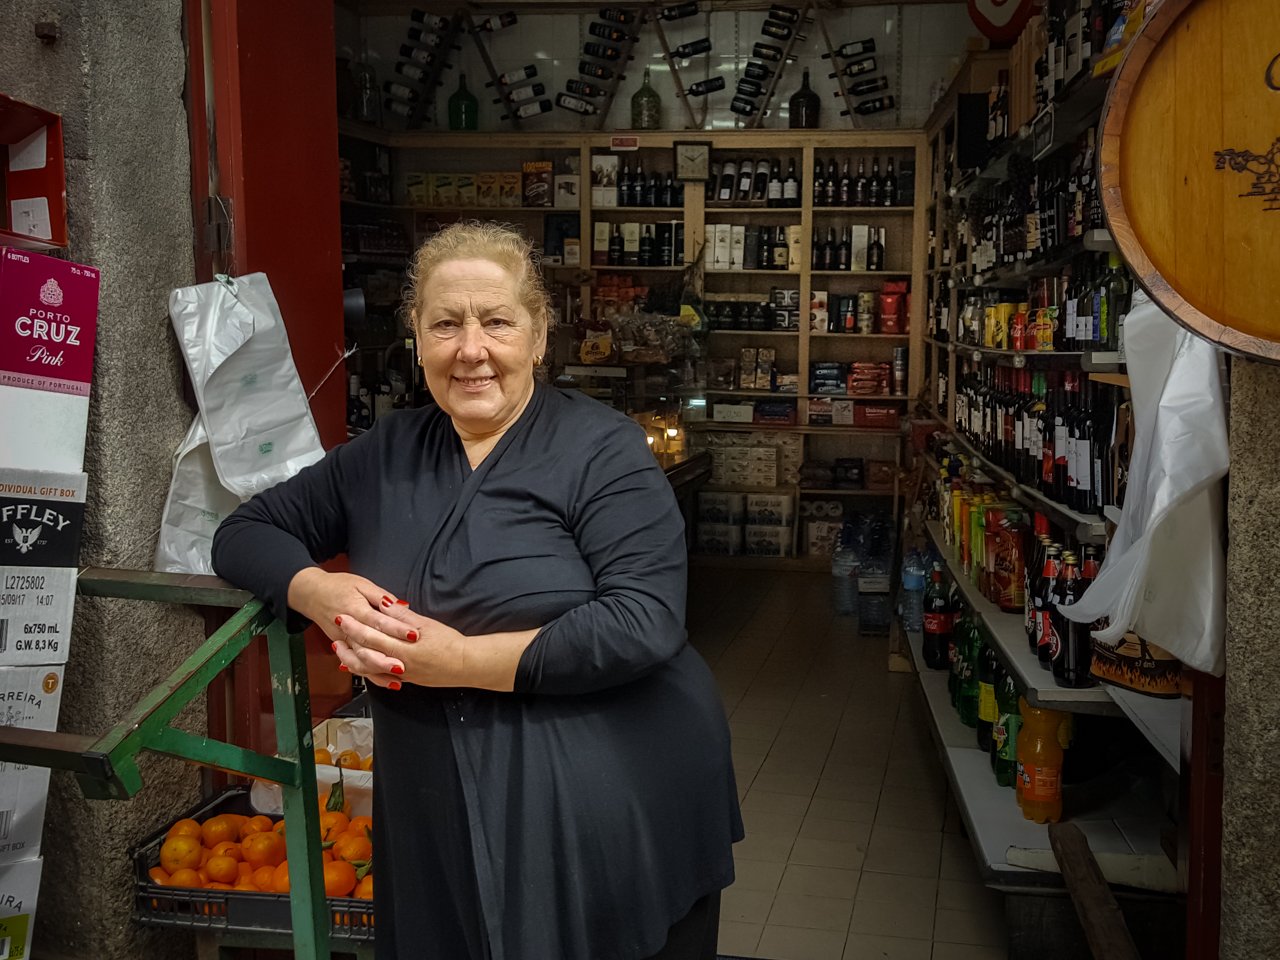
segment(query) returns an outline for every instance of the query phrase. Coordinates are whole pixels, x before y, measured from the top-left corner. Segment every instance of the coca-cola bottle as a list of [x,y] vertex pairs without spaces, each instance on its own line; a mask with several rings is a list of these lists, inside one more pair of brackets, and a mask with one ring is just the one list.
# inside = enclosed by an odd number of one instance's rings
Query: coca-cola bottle
[[940,670],[949,668],[949,651],[953,626],[953,615],[940,564],[935,563],[923,602],[923,655],[926,665],[931,669]]
[[1045,551],[1045,559],[1035,593],[1035,602],[1037,622],[1037,655],[1040,666],[1047,670],[1051,668],[1052,655],[1051,648],[1052,623],[1051,618],[1055,599],[1057,580],[1061,570],[1061,548],[1055,544],[1050,544]]

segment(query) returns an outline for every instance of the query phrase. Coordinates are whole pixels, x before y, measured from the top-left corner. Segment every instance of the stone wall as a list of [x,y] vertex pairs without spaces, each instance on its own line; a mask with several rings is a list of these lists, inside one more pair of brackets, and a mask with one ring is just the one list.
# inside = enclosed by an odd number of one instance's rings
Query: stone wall
[[[85,470],[90,478],[82,561],[86,565],[150,568],[173,453],[192,417],[182,397],[182,367],[166,316],[169,289],[193,282],[190,158],[184,97],[185,63],[181,0],[100,3],[89,0],[10,0],[0,5],[0,61],[4,93],[63,114],[72,259],[101,268],[102,294]],[[130,846],[199,797],[199,777],[192,767],[154,759],[143,762],[144,791],[131,802],[85,801],[72,777],[54,773],[43,843],[46,858],[35,933],[34,957],[109,960],[144,957],[180,958],[192,954],[190,938],[140,929],[132,920]],[[77,606],[59,729],[80,733],[102,733],[202,640],[203,623],[189,608],[81,599]],[[58,24],[59,39],[48,46],[35,37],[34,22],[52,20]],[[203,727],[203,708],[186,720]]]

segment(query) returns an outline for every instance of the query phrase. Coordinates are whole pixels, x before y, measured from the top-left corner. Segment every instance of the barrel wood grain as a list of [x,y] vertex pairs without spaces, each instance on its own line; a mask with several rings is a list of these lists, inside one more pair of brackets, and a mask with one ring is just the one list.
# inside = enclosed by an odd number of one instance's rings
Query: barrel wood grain
[[[1273,0],[1166,0],[1135,39],[1116,77],[1104,112],[1100,152],[1100,172],[1105,213],[1122,255],[1151,297],[1186,327],[1230,350],[1280,363],[1280,208],[1280,194],[1273,203],[1249,192],[1280,186],[1280,126],[1280,92],[1267,87],[1267,68],[1280,53],[1280,20]],[[1246,151],[1259,155],[1244,172],[1217,168],[1217,151]]]

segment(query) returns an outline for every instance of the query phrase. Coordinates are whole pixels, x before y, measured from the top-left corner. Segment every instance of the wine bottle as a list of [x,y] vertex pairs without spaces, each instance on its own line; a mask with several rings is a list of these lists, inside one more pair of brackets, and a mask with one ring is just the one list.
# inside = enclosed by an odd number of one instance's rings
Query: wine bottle
[[852,249],[851,230],[848,226],[842,229],[840,241],[836,248],[834,269],[844,271],[851,270],[851,255]]
[[869,57],[864,59],[855,61],[849,63],[840,70],[829,74],[829,79],[835,79],[839,73],[852,78],[877,71],[877,62],[875,57]]
[[654,247],[653,224],[644,224],[643,231],[640,241],[639,262],[639,266],[654,266]]
[[727,203],[732,201],[737,182],[737,164],[731,160],[723,163],[716,198],[719,203]]
[[[518,103],[538,97],[542,97],[545,93],[545,86],[540,82],[525,86],[514,88],[507,92],[507,101],[514,103]],[[498,104],[503,102],[503,98],[496,98],[491,102]]]
[[800,18],[800,11],[788,6],[778,5],[772,5],[769,11],[769,18],[788,24],[794,24],[798,22]]
[[725,80],[722,76],[719,76],[696,82],[689,87],[686,92],[690,96],[700,97],[708,94],[725,89]]
[[655,207],[659,205],[659,200],[661,192],[661,182],[657,173],[652,173],[645,187],[644,191],[643,206],[650,207]]
[[638,158],[637,160],[631,184],[629,205],[635,207],[643,206],[646,181],[643,169],[643,164]]
[[551,111],[553,106],[550,100],[545,99],[540,101],[526,103],[516,109],[513,114],[507,114],[502,115],[501,119],[508,119],[513,115],[517,118],[522,119],[527,119]]
[[822,246],[819,269],[825,271],[829,271],[833,270],[837,259],[837,244],[834,227],[829,227],[825,241]]
[[809,71],[806,67],[802,73],[802,82],[800,87],[790,99],[789,104],[789,127],[795,129],[811,129],[819,127],[820,98],[809,86]]
[[736,93],[739,96],[755,99],[762,95],[764,91],[764,87],[758,82],[744,77],[738,81]]
[[584,115],[594,115],[597,111],[596,105],[580,98],[572,96],[566,93],[561,93],[556,96],[556,105],[562,108]]
[[474,32],[494,32],[501,29],[515,25],[519,21],[515,12],[507,12],[494,16],[488,17],[474,26]]
[[826,205],[826,194],[824,178],[820,175],[821,169],[821,161],[815,161],[815,175],[813,185],[813,189],[812,206],[817,207]]
[[868,246],[868,255],[867,270],[872,271],[882,271],[884,267],[886,228],[873,229],[872,231],[875,237]]
[[446,44],[447,36],[440,34],[427,32],[416,28],[408,31],[408,36],[411,43],[401,44],[401,56],[412,56],[414,51],[420,48],[438,48]]
[[696,15],[699,11],[698,2],[686,2],[678,4],[667,6],[661,9],[659,13],[659,19],[670,22]]
[[835,206],[839,197],[839,178],[835,159],[831,158],[828,163],[826,176],[824,186],[824,198],[826,206]]
[[614,71],[604,64],[583,60],[579,62],[578,71],[580,75],[607,82],[614,77]]
[[730,106],[731,112],[741,116],[748,117],[754,115],[757,109],[754,100],[744,97],[735,95],[731,101]]
[[800,207],[800,183],[796,173],[795,159],[789,159],[788,164],[788,169],[786,178],[783,183],[783,207]]
[[775,45],[760,42],[756,42],[753,46],[752,56],[757,59],[773,62],[780,62],[783,58],[783,50],[779,47]]
[[785,271],[790,269],[790,251],[785,226],[779,225],[776,230],[773,252],[773,265],[775,270],[781,270]]
[[[497,81],[501,86],[508,87],[513,86],[527,79],[532,79],[538,75],[538,71],[536,65],[530,64],[516,70],[510,71],[499,76]],[[494,86],[493,80],[485,84],[487,88]]]
[[661,207],[672,208],[676,206],[676,190],[672,175],[668,172],[662,189],[661,200]]
[[894,168],[894,157],[888,157],[886,173],[881,185],[881,199],[883,207],[891,207],[897,204],[897,181]]
[[[889,77],[882,76],[857,82],[848,86],[848,92],[851,96],[860,97],[889,89]],[[836,91],[835,96],[841,96],[840,92]]]
[[612,231],[609,242],[608,255],[608,265],[613,266],[621,265],[623,258],[623,240],[619,223],[612,223]]
[[854,188],[853,178],[850,171],[850,160],[846,157],[843,168],[838,190],[838,204],[843,207],[847,207],[851,206],[853,202]]
[[621,60],[623,55],[621,49],[615,46],[602,43],[588,42],[583,47],[584,53],[588,56],[607,61],[614,62]]
[[758,269],[765,270],[774,269],[772,235],[770,229],[766,227],[760,227],[757,236],[758,258]]
[[700,39],[679,45],[672,52],[673,58],[686,60],[698,55],[708,53],[712,50],[712,41],[708,36]]
[[867,206],[868,201],[868,194],[869,182],[866,176],[865,158],[860,156],[859,161],[857,177],[854,182],[853,201],[853,205],[857,207]]
[[478,126],[478,114],[479,104],[478,100],[467,88],[465,74],[460,74],[458,88],[449,98],[447,104],[448,126],[450,130],[476,130]]
[[587,81],[571,79],[566,81],[566,90],[572,95],[596,99],[604,97],[607,91],[603,88]]
[[761,63],[753,61],[749,61],[744,70],[744,76],[749,79],[760,82],[766,82],[772,76],[774,72]]
[[631,114],[632,130],[655,130],[662,128],[662,104],[660,96],[651,85],[650,69],[647,65],[644,69],[642,85],[631,98]]
[[752,196],[752,200],[758,202],[764,202],[768,197],[770,165],[768,161],[762,158],[756,162]]
[[448,19],[430,14],[420,9],[414,9],[410,15],[411,22],[421,25],[422,29],[438,32],[443,32],[449,30],[450,24]]
[[598,22],[592,22],[588,28],[589,34],[613,43],[621,43],[638,40],[638,37],[616,26]]
[[[874,37],[863,40],[846,43],[834,51],[835,57],[842,59],[849,59],[876,52],[876,43]],[[832,52],[821,54],[821,59],[831,59]]]
[[[767,207],[783,207],[783,188],[779,161],[775,160],[770,165],[770,177],[767,190]],[[754,103],[751,107],[754,111]]]
[[599,11],[598,15],[600,19],[625,25],[629,25],[635,22],[637,16],[631,11],[620,8],[604,8]]
[[[894,109],[896,100],[893,96],[885,96],[869,100],[863,101],[854,106],[854,112],[862,116],[868,116]],[[849,111],[842,111],[842,116],[847,115]]]
[[401,117],[409,117],[413,110],[413,106],[403,101],[387,97],[384,101],[384,109]]
[[[395,72],[417,83],[424,83],[428,80],[428,75],[425,69],[417,64],[403,61],[397,63],[395,67]],[[390,82],[384,84],[384,90],[386,89]]]
[[754,179],[754,168],[753,163],[749,158],[741,162],[739,166],[738,185],[735,202],[740,204],[744,204],[750,201],[752,187]]
[[867,205],[872,207],[881,206],[880,196],[881,186],[882,187],[879,168],[879,157],[873,157],[872,172],[867,188]]
[[762,34],[771,38],[784,41],[790,39],[794,34],[798,40],[803,41],[807,38],[803,35],[795,34],[794,27],[776,20],[769,19],[764,22],[761,29]]
[[617,180],[617,198],[616,205],[620,207],[630,206],[631,196],[631,186],[632,180],[629,162],[624,160],[622,164],[622,168]]

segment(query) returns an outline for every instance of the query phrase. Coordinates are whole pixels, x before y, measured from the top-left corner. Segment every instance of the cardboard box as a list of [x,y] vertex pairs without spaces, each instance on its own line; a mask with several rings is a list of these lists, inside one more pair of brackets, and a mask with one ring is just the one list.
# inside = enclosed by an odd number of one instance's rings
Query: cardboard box
[[734,524],[699,523],[697,529],[697,548],[699,552],[718,555],[735,556],[742,554],[744,530],[741,526]]
[[564,239],[563,262],[565,266],[577,266],[581,265],[581,242],[579,238],[575,237],[567,237]]
[[7,960],[28,960],[32,956],[31,941],[35,926],[34,920],[43,862],[41,858],[23,860],[0,866],[0,943],[8,943]]
[[431,204],[430,179],[429,174],[419,173],[408,173],[406,177],[406,193],[409,204],[414,205],[426,206]]
[[738,389],[755,389],[755,377],[758,354],[757,348],[745,347],[740,349],[738,365]]
[[0,466],[72,474],[82,471],[99,301],[99,272],[94,268],[23,250],[0,248],[0,371]]
[[849,426],[855,425],[857,415],[856,410],[858,405],[849,400],[833,399],[829,401],[831,405],[831,422],[835,425]]
[[840,521],[824,520],[806,520],[804,528],[805,534],[805,556],[830,556],[833,552],[844,524]]
[[615,154],[595,154],[591,159],[592,207],[617,207],[619,157]]
[[732,244],[732,226],[728,224],[708,224],[706,228],[709,239],[713,237],[713,253],[712,262],[709,268],[718,271],[726,271],[730,269]]
[[553,184],[553,165],[551,161],[525,161],[522,166],[523,207],[551,207],[553,202],[552,190]]
[[898,471],[897,465],[891,461],[867,460],[865,467],[865,475],[864,486],[866,490],[892,491],[897,477]]
[[500,206],[506,208],[517,208],[521,206],[523,197],[522,174],[516,170],[499,173]]
[[705,491],[698,494],[698,514],[699,520],[707,523],[741,525],[745,509],[745,494],[732,492],[715,492]]
[[458,173],[454,175],[454,180],[457,197],[457,206],[462,207],[475,207],[478,202],[477,179],[475,174]]
[[851,266],[854,271],[867,271],[870,228],[864,224],[854,224],[851,231]]
[[641,226],[639,222],[624,222],[620,225],[623,242],[623,266],[639,266],[639,261]]
[[740,271],[744,269],[745,260],[746,226],[738,223],[730,226],[730,237],[729,270]]
[[752,423],[754,418],[754,404],[749,402],[741,403],[714,403],[711,417],[715,421],[741,423]]
[[578,209],[580,205],[580,177],[576,174],[564,174],[554,176],[554,207],[568,209]]
[[82,531],[87,483],[87,474],[57,474],[35,471],[0,469],[0,566],[27,567],[76,567],[79,560],[78,550]]
[[800,271],[803,260],[802,250],[803,246],[802,226],[795,224],[787,226],[787,236],[789,260],[789,270]]
[[792,555],[793,530],[791,526],[762,526],[749,524],[743,529],[744,549],[745,555],[756,556],[786,557]]
[[898,427],[901,413],[899,408],[893,405],[857,404],[855,413],[854,426],[866,428],[880,428],[889,429]]
[[745,510],[745,520],[748,525],[775,526],[790,526],[793,521],[795,507],[793,494],[749,494],[746,499]]
[[475,178],[475,186],[478,206],[486,208],[498,208],[501,204],[500,175],[494,171],[489,173],[476,173]]
[[0,666],[18,666],[65,663],[68,657],[75,597],[76,567],[60,567],[0,566]]
[[[50,773],[48,768],[0,762],[0,864],[31,858],[39,855]],[[56,729],[63,683],[63,666],[0,667],[0,725],[50,732]]]
[[459,206],[455,174],[438,173],[431,175],[432,193],[431,205],[437,207],[450,207]]

